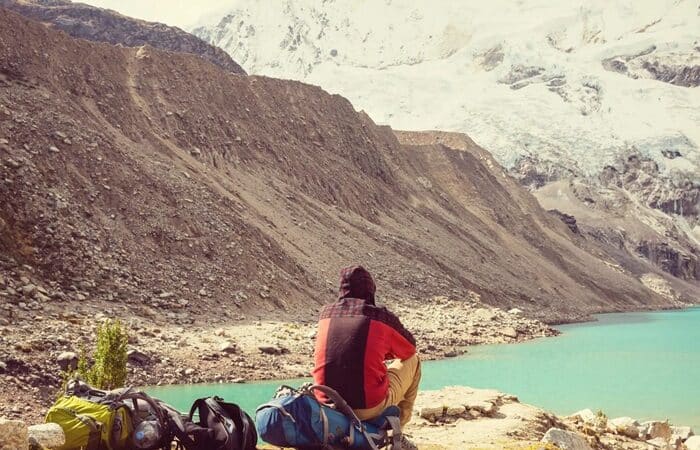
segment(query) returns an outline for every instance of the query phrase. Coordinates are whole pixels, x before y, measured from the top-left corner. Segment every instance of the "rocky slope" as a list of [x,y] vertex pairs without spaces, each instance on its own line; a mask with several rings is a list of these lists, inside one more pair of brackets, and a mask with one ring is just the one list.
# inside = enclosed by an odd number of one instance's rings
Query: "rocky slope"
[[[667,247],[696,266],[700,249],[700,162],[699,103],[700,48],[697,31],[700,25],[696,2],[690,0],[649,2],[631,8],[627,1],[554,3],[535,0],[513,3],[506,0],[471,4],[450,0],[421,3],[363,1],[350,4],[337,1],[285,0],[276,8],[253,0],[237,0],[220,20],[203,24],[192,32],[229,52],[253,73],[308,81],[345,96],[380,122],[402,129],[435,129],[461,131],[470,135],[525,185],[536,189],[557,181],[585,184],[591,200],[604,200],[608,192],[610,167],[616,168],[624,179],[614,182],[616,192],[649,208],[639,208],[633,227],[644,227],[650,221],[660,225],[657,210],[666,216],[654,237],[635,241],[630,234],[624,243],[632,259],[643,254],[661,269],[698,284],[694,270],[669,270],[664,258],[657,257]],[[560,205],[560,210],[584,222],[589,214]],[[647,161],[652,167],[630,167],[626,160]],[[651,238],[658,251],[646,251]],[[594,215],[602,212],[590,202]],[[607,234],[605,227],[595,233]]]
[[334,290],[336,268],[349,261],[363,262],[375,272],[384,295],[410,297],[478,293],[484,302],[505,307],[517,306],[553,321],[575,318],[590,312],[667,304],[634,279],[611,269],[571,239],[569,228],[543,210],[483,151],[464,136],[461,150],[442,145],[402,145],[389,128],[376,127],[366,115],[356,113],[346,100],[301,83],[263,78],[233,77],[195,58],[143,48],[129,49],[74,40],[3,10],[6,32],[2,36],[2,122],[3,248],[4,267],[55,283],[52,294],[63,300],[107,299],[133,309],[156,308],[174,314],[205,305],[233,311],[250,308],[296,311],[299,305],[324,302],[318,294]]
[[149,45],[155,48],[198,55],[207,60],[230,72],[245,75],[245,71],[224,51],[178,28],[158,23],[153,23],[124,16],[112,11],[66,0],[0,0],[0,6],[14,11],[32,19],[40,21],[65,32],[74,37],[100,42],[106,42],[115,45],[119,44],[131,47]]

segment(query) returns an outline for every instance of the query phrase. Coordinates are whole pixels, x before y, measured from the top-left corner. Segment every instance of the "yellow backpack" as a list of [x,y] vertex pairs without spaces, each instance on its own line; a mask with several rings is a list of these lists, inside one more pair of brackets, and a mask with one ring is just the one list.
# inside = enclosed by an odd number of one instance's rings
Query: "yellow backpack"
[[[54,422],[61,426],[66,436],[66,444],[56,450],[129,450],[136,447],[143,450],[170,449],[174,434],[172,430],[171,421],[179,419],[180,413],[173,408],[157,399],[152,398],[143,392],[127,388],[106,391],[98,390],[79,380],[70,380],[67,385],[64,395],[57,400],[47,413],[46,422]],[[143,430],[150,428],[151,432],[144,436]]]
[[121,450],[127,448],[133,426],[130,408],[123,403],[102,404],[72,395],[60,397],[49,410],[46,417],[46,422],[53,422],[58,424],[63,428],[66,438],[65,444],[56,450]]

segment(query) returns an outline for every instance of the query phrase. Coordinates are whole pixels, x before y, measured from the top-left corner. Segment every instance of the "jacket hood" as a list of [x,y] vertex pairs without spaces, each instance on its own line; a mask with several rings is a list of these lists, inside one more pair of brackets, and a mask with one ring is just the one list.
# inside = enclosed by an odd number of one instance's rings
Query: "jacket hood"
[[340,276],[339,299],[350,298],[354,298],[361,299],[370,304],[375,305],[375,293],[376,287],[373,279],[370,273],[361,266],[351,266],[341,269]]

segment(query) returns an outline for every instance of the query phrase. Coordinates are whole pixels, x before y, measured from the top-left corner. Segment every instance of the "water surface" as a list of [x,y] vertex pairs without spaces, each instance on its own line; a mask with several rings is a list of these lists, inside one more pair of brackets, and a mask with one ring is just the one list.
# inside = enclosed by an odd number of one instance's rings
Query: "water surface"
[[[472,347],[466,356],[424,363],[421,389],[437,389],[450,385],[465,385],[480,388],[493,388],[517,395],[521,401],[542,407],[558,414],[568,414],[584,408],[604,411],[611,417],[626,415],[642,420],[668,418],[674,424],[690,425],[700,433],[700,307],[686,310],[598,315],[597,322],[559,326],[562,336],[537,340],[515,345],[493,345]],[[270,398],[280,381],[240,384],[179,385],[147,388],[148,392],[183,410],[187,410],[195,398],[218,394],[228,400],[238,403],[252,415],[256,407]],[[292,384],[298,384],[303,380],[287,380]]]

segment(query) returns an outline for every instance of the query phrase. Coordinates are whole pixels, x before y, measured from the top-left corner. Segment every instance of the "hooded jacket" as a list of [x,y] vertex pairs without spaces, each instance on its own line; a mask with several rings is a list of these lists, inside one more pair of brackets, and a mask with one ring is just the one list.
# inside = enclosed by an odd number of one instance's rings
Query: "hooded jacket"
[[416,353],[415,339],[403,326],[398,318],[384,307],[375,306],[375,284],[369,272],[359,265],[342,269],[340,279],[339,299],[321,310],[315,349],[315,367],[313,375],[315,384],[322,384],[333,388],[355,409],[373,408],[386,398],[388,388],[387,368],[383,361],[389,359],[407,359]]

